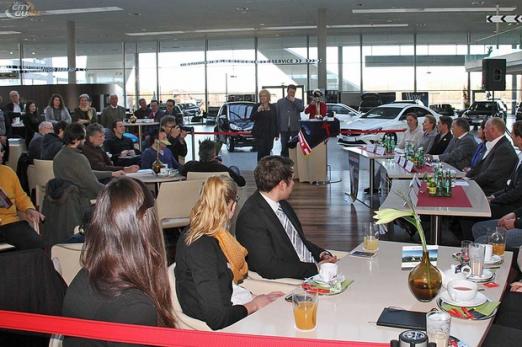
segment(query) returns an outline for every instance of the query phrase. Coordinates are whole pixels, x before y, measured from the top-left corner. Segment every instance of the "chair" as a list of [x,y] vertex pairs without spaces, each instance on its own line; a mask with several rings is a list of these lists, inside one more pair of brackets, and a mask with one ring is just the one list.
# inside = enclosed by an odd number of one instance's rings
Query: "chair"
[[80,259],[81,252],[83,247],[83,243],[71,243],[69,244],[58,244],[54,245],[51,249],[51,258],[53,262],[55,268],[58,273],[60,273],[65,282],[69,285],[72,281],[81,268]]
[[205,181],[203,180],[168,182],[161,184],[156,201],[156,208],[161,227],[162,229],[169,228],[181,228],[189,225],[190,219],[189,219],[191,210],[199,198],[202,186]]
[[8,243],[0,242],[0,252],[10,250],[15,248],[14,246]]
[[188,172],[187,175],[187,179],[188,181],[193,180],[205,180],[210,177],[219,176],[225,176],[230,177],[230,174],[227,172]]
[[48,182],[55,177],[53,169],[53,160],[42,160],[34,159],[34,180],[36,192],[35,196],[36,204],[41,212],[42,207],[42,203],[45,195],[45,188]]
[[206,323],[200,320],[190,317],[183,313],[182,309],[179,303],[177,296],[175,282],[175,275],[174,273],[175,263],[168,267],[168,277],[170,285],[171,291],[171,299],[175,317],[176,319],[176,328],[183,329],[187,329],[205,331],[211,331],[211,330]]
[[17,168],[17,164],[20,157],[22,153],[27,151],[25,141],[22,139],[14,138],[10,138],[8,142],[9,144],[9,156],[8,160],[6,164],[10,167],[16,172]]
[[36,172],[35,165],[33,164],[29,164],[27,168],[28,186],[30,195],[32,198],[33,191],[37,190],[36,189]]

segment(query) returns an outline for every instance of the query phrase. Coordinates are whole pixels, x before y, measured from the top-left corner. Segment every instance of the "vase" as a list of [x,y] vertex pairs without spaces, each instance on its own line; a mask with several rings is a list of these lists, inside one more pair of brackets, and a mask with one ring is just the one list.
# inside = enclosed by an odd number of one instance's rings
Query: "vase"
[[437,296],[442,284],[442,277],[440,272],[437,267],[433,266],[429,260],[429,252],[424,250],[421,262],[409,273],[408,282],[410,290],[417,300],[424,302],[432,301]]

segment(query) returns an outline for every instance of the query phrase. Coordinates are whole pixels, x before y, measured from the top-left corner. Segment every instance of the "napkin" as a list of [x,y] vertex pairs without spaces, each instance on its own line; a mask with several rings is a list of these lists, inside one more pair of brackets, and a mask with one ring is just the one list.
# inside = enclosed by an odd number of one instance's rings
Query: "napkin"
[[491,316],[500,303],[499,301],[488,301],[481,305],[474,307],[462,307],[453,305],[443,302],[441,304],[441,308],[451,314],[453,312],[457,317],[461,318],[478,319],[487,317]]
[[317,289],[319,294],[338,294],[346,290],[353,282],[353,280],[344,278],[344,275],[341,280],[333,281],[329,283],[322,281],[318,279],[311,278],[307,279],[303,285],[303,288],[309,287],[311,289]]

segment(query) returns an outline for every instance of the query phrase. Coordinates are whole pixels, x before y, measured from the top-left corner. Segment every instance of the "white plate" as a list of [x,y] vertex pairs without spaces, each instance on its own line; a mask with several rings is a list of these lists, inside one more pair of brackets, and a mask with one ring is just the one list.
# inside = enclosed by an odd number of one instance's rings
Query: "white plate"
[[465,307],[475,307],[483,304],[489,300],[485,295],[479,292],[478,291],[474,299],[468,301],[458,302],[452,300],[448,292],[446,291],[442,293],[441,293],[439,297],[444,302],[454,306]]
[[484,269],[482,274],[483,275],[479,277],[477,276],[471,276],[466,279],[476,282],[481,282],[490,280],[494,275],[495,274],[491,271],[487,269]]
[[484,262],[486,265],[490,265],[500,263],[502,261],[502,257],[501,257],[498,255],[492,255],[492,257],[488,260]]

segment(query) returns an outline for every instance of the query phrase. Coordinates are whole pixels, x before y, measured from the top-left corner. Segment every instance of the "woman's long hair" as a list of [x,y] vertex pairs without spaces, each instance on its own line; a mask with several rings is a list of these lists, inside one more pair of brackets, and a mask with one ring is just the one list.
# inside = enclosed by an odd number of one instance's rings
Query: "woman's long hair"
[[199,199],[191,211],[190,220],[190,228],[186,235],[185,241],[188,246],[202,236],[207,235],[211,236],[221,229],[228,227],[229,219],[229,209],[228,205],[232,202],[237,201],[237,186],[233,180],[224,176],[216,176],[208,178],[202,189]]
[[142,183],[129,178],[114,178],[99,194],[90,224],[87,230],[85,244],[81,259],[83,267],[88,271],[90,280],[98,291],[108,296],[118,296],[124,289],[135,288],[142,291],[152,299],[158,313],[160,325],[174,327],[174,320],[166,264],[165,246],[154,209],[154,200],[150,193]]

